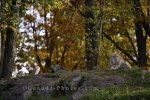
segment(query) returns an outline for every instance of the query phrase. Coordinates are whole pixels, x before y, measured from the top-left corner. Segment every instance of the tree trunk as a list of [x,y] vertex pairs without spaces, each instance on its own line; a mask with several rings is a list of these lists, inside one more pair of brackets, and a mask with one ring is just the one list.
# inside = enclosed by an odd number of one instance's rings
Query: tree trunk
[[146,38],[143,33],[142,26],[142,24],[138,21],[136,22],[135,23],[135,31],[136,37],[137,47],[138,53],[137,60],[138,66],[145,69],[146,65],[147,65],[147,61],[146,48]]
[[7,30],[5,46],[4,55],[3,62],[2,71],[1,78],[8,79],[12,77],[12,70],[14,63],[14,57],[15,43],[15,34],[14,30],[10,27],[8,27]]
[[4,54],[5,44],[5,40],[3,31],[1,31],[1,56],[0,69],[0,77],[1,79],[2,70],[3,62]]
[[[2,52],[2,43],[1,45],[2,41],[1,43],[2,35],[2,33],[0,31],[0,75],[1,75],[2,65],[1,67],[2,62],[2,58],[1,60],[2,54],[1,55]],[[2,76],[0,76],[0,77],[1,77]]]
[[[137,46],[138,55],[137,56],[137,62],[139,67],[143,69],[146,69],[147,61],[147,57],[146,52],[147,54],[146,45],[147,35],[149,35],[150,37],[150,27],[146,20],[145,21],[145,16],[142,9],[140,2],[140,0],[134,0],[134,7],[133,11],[136,18],[135,25],[135,31]],[[144,29],[146,34],[144,35],[142,28]]]
[[35,39],[35,52],[37,61],[40,68],[41,70],[39,71],[43,73],[44,71],[45,73],[45,70],[42,65],[41,62],[41,60],[38,54],[38,49],[37,44]]
[[[2,31],[2,27],[0,27],[1,28],[0,31],[0,79],[1,77],[2,70],[2,66],[3,52],[3,38],[4,34],[2,34],[3,32]],[[0,22],[2,25],[3,21],[3,17],[2,19],[3,15],[3,2],[4,1],[0,0]]]
[[93,8],[95,4],[95,0],[85,0],[85,30],[86,34],[85,39],[85,50],[86,62],[86,66],[88,70],[96,69],[96,68],[98,64],[98,51],[99,49],[98,46],[99,48],[98,43],[98,35],[96,29],[96,24],[94,23],[95,21],[95,15],[93,9]]
[[[2,30],[0,28],[0,74],[1,72],[1,52],[2,48],[1,44],[2,32],[1,33]],[[1,5],[0,10],[0,17],[1,15],[0,19],[0,23],[2,23],[2,8],[3,10],[2,5],[2,0],[0,0],[0,7]]]
[[68,49],[68,46],[66,45],[65,44],[62,52],[62,55],[60,61],[60,65],[63,66],[64,66],[65,59],[65,55]]
[[49,72],[51,68],[51,62],[48,56],[45,61],[45,68],[46,72]]

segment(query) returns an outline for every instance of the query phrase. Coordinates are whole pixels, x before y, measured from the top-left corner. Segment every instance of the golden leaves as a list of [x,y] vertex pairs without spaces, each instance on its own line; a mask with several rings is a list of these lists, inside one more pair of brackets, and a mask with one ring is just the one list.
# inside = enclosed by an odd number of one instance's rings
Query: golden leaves
[[39,52],[38,53],[38,54],[41,59],[42,60],[46,59],[49,55],[49,53],[45,51],[41,51]]

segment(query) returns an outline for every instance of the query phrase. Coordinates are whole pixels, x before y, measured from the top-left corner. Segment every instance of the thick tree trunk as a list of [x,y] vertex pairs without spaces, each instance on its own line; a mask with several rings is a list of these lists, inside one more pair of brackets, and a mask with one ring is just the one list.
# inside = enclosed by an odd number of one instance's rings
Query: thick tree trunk
[[[1,33],[2,30],[0,28],[0,74],[1,72],[1,55],[2,45],[1,44],[2,32]],[[2,8],[3,10],[2,5],[2,0],[0,0],[0,23],[2,23]]]
[[[139,19],[146,33],[146,35],[149,35],[150,37],[150,27],[149,23],[146,19],[146,14],[145,16],[143,9],[142,11],[142,7],[140,3],[140,0],[134,0],[134,7],[133,11],[135,16],[138,21]],[[147,16],[149,16],[149,7],[147,9]],[[148,3],[147,5],[148,7],[150,5],[150,1],[146,2]]]
[[[2,35],[2,33],[0,31],[0,75],[1,75],[2,65],[1,67],[2,61],[1,57],[2,57],[1,55],[2,51],[1,53],[2,49],[2,43],[1,45],[2,41],[1,43]],[[0,77],[1,77],[2,76],[0,76]]]
[[7,33],[6,36],[7,34],[5,45],[4,55],[3,62],[2,71],[1,78],[7,79],[11,78],[12,74],[12,70],[14,63],[14,57],[15,43],[15,34],[14,30],[10,27],[8,27],[7,29]]
[[[3,41],[2,43],[3,40],[2,27],[0,27],[1,28],[0,31],[0,77],[1,79],[2,66],[2,59],[3,51],[2,53],[3,49]],[[1,25],[2,23],[3,19],[2,21],[3,13],[3,2],[4,1],[0,0],[0,21]]]
[[2,72],[3,60],[4,55],[5,43],[4,34],[2,30],[1,33],[1,56],[0,69],[0,79],[1,77]]
[[[146,69],[147,61],[147,57],[146,53],[147,53],[146,47],[146,43],[147,35],[149,35],[150,33],[150,27],[146,20],[145,19],[145,14],[143,12],[140,2],[140,0],[134,0],[134,7],[133,11],[136,18],[135,25],[135,31],[137,46],[138,55],[137,56],[137,62],[139,67],[143,69]],[[144,36],[143,29],[144,29],[146,33]]]
[[138,66],[145,69],[146,65],[147,65],[147,61],[146,48],[146,38],[143,33],[142,26],[142,24],[138,21],[136,22],[135,23],[135,31],[136,37],[137,47],[138,53],[137,60]]
[[88,70],[96,69],[96,68],[98,64],[98,51],[99,49],[98,46],[99,48],[98,43],[98,35],[96,29],[96,24],[94,23],[95,21],[95,15],[93,11],[93,8],[95,4],[95,0],[85,0],[85,30],[86,34],[85,41],[85,50],[86,62],[86,66]]

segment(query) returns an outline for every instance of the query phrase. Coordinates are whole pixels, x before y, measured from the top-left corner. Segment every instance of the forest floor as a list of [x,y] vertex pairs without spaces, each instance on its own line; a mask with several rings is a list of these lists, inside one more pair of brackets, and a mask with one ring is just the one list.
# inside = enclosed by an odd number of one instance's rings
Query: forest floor
[[114,71],[79,71],[69,72],[51,73],[42,74],[34,76],[27,76],[16,78],[9,80],[1,80],[0,83],[0,100],[8,99],[9,100],[150,100],[150,72],[143,73],[143,71],[136,69],[137,70],[131,69],[133,70],[123,71],[116,70]]

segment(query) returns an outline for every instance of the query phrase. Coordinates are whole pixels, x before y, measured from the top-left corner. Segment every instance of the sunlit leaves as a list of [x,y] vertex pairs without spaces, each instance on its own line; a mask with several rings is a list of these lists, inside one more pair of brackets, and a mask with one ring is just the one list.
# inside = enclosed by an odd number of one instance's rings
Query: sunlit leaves
[[[84,32],[84,22],[83,17],[79,15],[77,11],[73,8],[70,5],[69,1],[65,1],[55,0],[51,2],[49,2],[45,0],[36,3],[28,8],[32,10],[27,13],[24,17],[24,20],[21,21],[25,24],[22,24],[22,31],[25,30],[25,36],[22,36],[26,39],[22,42],[26,44],[19,45],[23,47],[21,48],[18,56],[22,58],[24,58],[24,56],[28,56],[26,58],[30,59],[31,60],[30,64],[37,60],[32,60],[32,58],[36,59],[37,54],[40,58],[41,62],[46,62],[46,60],[51,58],[52,64],[63,64],[62,66],[66,67],[69,69],[76,65],[80,66],[82,61],[82,65],[83,63],[84,49],[84,38],[83,40]],[[23,55],[25,54],[21,51],[25,51],[27,50],[29,54],[28,55]],[[37,51],[35,48],[35,43],[37,47]],[[81,54],[80,55],[76,57],[77,54]]]
[[[54,64],[63,62],[63,66],[71,70],[74,66],[78,65],[78,67],[83,66],[85,61],[84,62],[85,52],[85,33],[84,16],[81,15],[79,11],[84,12],[85,9],[83,9],[84,5],[84,0],[71,0],[77,4],[76,7],[71,4],[70,0],[37,0],[39,1],[32,0],[24,1],[20,6],[26,5],[27,9],[31,9],[28,14],[24,14],[21,22],[24,28],[20,26],[26,35],[22,35],[22,37],[18,37],[17,46],[19,49],[21,54],[17,55],[25,60],[31,60],[31,62],[37,61],[31,58],[36,58],[36,54],[38,54],[42,62],[45,62],[47,58],[50,58],[50,52],[52,59],[52,64]],[[135,32],[134,23],[136,18],[133,14],[132,4],[130,0],[103,0],[104,2],[103,9],[100,8],[99,0],[97,0],[96,4],[92,9],[95,15],[94,25],[98,23],[99,19],[95,19],[102,16],[103,28],[103,32],[106,32],[116,43],[127,51],[131,54],[133,54],[132,47],[124,31],[128,31],[135,46]],[[113,44],[111,44],[101,33],[100,40],[100,66],[104,66],[104,67],[108,66],[109,55],[113,52],[117,50]],[[141,4],[143,11],[146,16],[144,17],[145,21],[150,23],[150,17],[146,14],[148,14],[147,9],[149,6],[147,3],[148,0],[141,0]],[[9,22],[9,17],[5,17],[9,15],[9,13],[9,0],[5,6],[4,11],[5,13],[3,14],[5,18],[4,23],[7,19]],[[35,42],[37,45],[38,53],[35,49]],[[62,57],[64,52],[64,61],[62,61]],[[28,51],[29,55],[26,55],[25,51]],[[94,21],[89,19],[92,23]],[[18,43],[25,43],[21,45]],[[138,18],[142,20],[143,18]],[[148,45],[149,48],[149,42]]]

